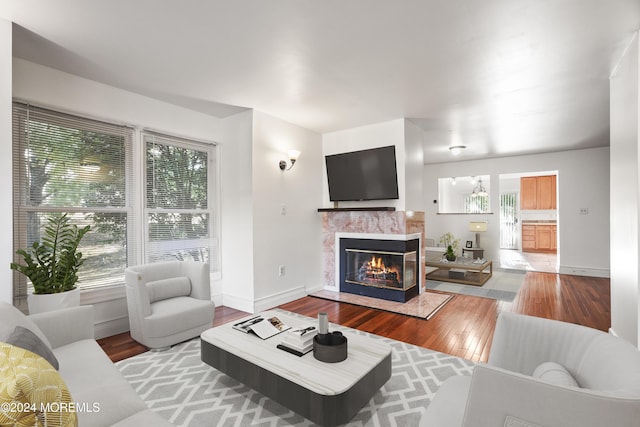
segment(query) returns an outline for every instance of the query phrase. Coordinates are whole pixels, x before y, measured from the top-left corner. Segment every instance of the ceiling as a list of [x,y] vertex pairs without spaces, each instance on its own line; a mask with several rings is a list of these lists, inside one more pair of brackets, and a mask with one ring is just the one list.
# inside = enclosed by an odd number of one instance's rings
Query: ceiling
[[[0,4],[0,17],[14,22],[14,56],[222,118],[249,107],[320,133],[334,131],[406,117],[424,130],[425,163],[609,146],[609,77],[640,24],[640,0],[268,0],[55,0],[4,0]],[[447,147],[465,144],[463,154],[453,158]]]

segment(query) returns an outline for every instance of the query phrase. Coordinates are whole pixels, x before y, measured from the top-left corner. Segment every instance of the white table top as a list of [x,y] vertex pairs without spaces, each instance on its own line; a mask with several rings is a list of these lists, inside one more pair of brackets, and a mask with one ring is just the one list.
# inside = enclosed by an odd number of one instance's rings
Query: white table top
[[[336,363],[327,363],[316,360],[311,352],[301,357],[297,356],[276,348],[284,337],[285,331],[264,341],[252,333],[246,333],[233,329],[232,325],[243,320],[239,320],[207,330],[200,335],[202,339],[217,347],[302,386],[316,393],[326,395],[337,395],[349,389],[391,353],[391,347],[380,340],[373,339],[353,332],[347,328],[337,328],[330,323],[328,331],[340,330],[348,339],[348,356],[346,360]],[[317,319],[306,317],[294,317],[278,311],[266,311],[260,314],[266,318],[275,316],[294,329],[309,326],[317,326]],[[245,317],[254,317],[258,314]]]

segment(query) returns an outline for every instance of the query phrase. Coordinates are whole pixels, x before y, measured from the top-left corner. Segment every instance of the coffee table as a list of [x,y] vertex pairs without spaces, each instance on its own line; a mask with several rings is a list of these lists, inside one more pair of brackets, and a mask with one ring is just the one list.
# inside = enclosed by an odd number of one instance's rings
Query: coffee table
[[[340,328],[348,340],[348,356],[346,360],[336,363],[326,363],[316,360],[311,352],[299,357],[276,348],[283,338],[282,334],[263,340],[251,333],[247,334],[232,328],[232,324],[240,320],[210,329],[201,334],[201,357],[204,362],[312,421],[318,424],[331,426],[346,423],[360,410],[387,381],[391,375],[391,347],[384,342]],[[297,328],[317,325],[317,319],[294,316],[278,311],[267,311],[259,314],[265,317],[276,316],[287,325]],[[330,331],[337,329],[330,324]]]
[[426,260],[425,265],[429,267],[436,267],[436,270],[426,274],[426,279],[481,286],[492,277],[492,261],[486,261],[478,262],[474,260],[461,258],[453,262],[446,262],[441,260],[435,261]]

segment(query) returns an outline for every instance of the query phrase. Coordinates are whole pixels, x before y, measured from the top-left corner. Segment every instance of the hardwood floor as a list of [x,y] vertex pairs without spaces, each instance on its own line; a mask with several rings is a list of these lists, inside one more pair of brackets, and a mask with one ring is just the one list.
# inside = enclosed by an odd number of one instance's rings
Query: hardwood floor
[[[280,306],[279,308],[315,318],[318,312],[327,312],[330,322],[365,331],[475,361],[487,361],[497,315],[503,310],[579,324],[606,331],[610,328],[610,279],[528,272],[525,276],[524,283],[514,301],[510,303],[484,298],[462,295],[457,295],[431,319],[427,320],[310,297],[306,297]],[[114,362],[147,351],[145,347],[133,341],[128,332],[97,341]],[[232,321],[248,314],[228,307],[216,307],[214,326]]]

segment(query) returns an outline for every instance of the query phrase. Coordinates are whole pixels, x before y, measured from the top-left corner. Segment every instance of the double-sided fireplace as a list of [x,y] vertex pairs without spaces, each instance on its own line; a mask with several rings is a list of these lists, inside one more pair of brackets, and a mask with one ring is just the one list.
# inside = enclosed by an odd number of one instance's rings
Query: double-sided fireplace
[[396,240],[348,238],[340,238],[339,249],[339,277],[340,291],[355,294],[400,302],[405,302],[418,295],[420,271],[419,258],[419,239],[405,240]]

